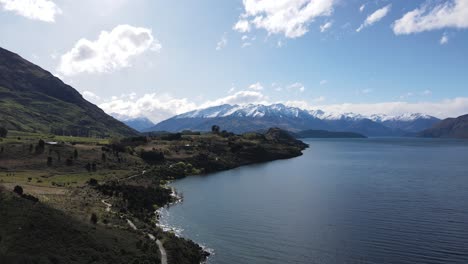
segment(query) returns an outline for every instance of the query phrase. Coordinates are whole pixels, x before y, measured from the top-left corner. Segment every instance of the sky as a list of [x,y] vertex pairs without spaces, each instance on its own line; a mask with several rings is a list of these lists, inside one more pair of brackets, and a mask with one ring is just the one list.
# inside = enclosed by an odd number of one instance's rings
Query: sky
[[440,118],[453,117],[468,113],[468,0],[418,0],[406,1],[372,0],[184,0],[177,1],[147,0],[0,0],[0,46],[16,53],[49,71],[79,91],[84,97],[108,112],[133,117],[146,117],[155,122],[192,110],[222,104],[281,103],[306,109],[319,109],[329,112],[395,115],[410,112],[429,114]]

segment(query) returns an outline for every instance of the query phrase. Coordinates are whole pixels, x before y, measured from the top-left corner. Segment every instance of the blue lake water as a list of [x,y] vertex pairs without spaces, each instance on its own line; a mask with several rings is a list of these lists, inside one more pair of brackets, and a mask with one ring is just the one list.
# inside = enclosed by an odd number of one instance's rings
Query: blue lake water
[[226,264],[253,263],[425,263],[468,263],[468,141],[416,139],[345,139],[339,140],[305,140],[310,146],[301,157],[245,167],[206,176],[192,176],[171,184],[184,196],[183,202],[162,211],[161,223],[178,229],[180,234],[214,250],[214,254],[207,262]]

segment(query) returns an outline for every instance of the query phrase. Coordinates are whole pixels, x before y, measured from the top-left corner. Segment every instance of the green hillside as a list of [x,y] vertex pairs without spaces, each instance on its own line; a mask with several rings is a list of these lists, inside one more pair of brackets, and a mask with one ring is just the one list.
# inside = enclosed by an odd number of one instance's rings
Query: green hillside
[[100,108],[85,100],[76,90],[48,72],[15,54],[4,49],[0,48],[0,125],[10,130],[32,132],[51,133],[61,135],[86,136],[129,136],[137,134],[137,132],[103,112]]

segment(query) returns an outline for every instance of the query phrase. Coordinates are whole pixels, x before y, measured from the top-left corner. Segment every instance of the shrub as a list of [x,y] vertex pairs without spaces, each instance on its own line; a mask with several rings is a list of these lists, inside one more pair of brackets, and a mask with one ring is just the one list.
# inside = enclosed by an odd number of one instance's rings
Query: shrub
[[15,186],[13,191],[19,195],[22,195],[23,193],[23,188],[21,186],[17,185],[18,186]]
[[4,127],[0,127],[0,137],[5,138],[7,136],[8,132],[9,131],[5,128]]
[[218,134],[220,131],[220,127],[217,125],[213,125],[211,129],[212,133]]
[[97,186],[98,185],[98,181],[96,179],[92,178],[90,180],[89,178],[88,184],[92,186]]
[[96,214],[94,213],[93,212],[90,218],[91,223],[96,224],[97,224],[98,219]]

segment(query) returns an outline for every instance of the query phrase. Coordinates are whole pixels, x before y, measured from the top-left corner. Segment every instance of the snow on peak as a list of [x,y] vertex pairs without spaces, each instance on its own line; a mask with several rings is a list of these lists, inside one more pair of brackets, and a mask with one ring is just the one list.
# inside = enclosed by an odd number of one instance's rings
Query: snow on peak
[[298,117],[302,114],[307,114],[307,111],[294,107],[289,107],[282,104],[273,104],[268,106],[259,104],[249,104],[245,105],[224,105],[206,108],[207,109],[200,109],[176,116],[175,118],[211,118],[232,116],[243,117],[248,117],[259,118],[267,116],[294,117]]
[[382,114],[364,115],[350,112],[348,113],[343,113],[325,112],[319,109],[307,111],[296,107],[292,107],[279,103],[278,104],[266,105],[258,104],[232,105],[226,104],[193,111],[173,117],[177,119],[184,118],[215,118],[232,116],[233,117],[243,117],[260,118],[270,116],[285,118],[312,117],[323,120],[338,120],[357,121],[367,119],[380,123],[388,121],[403,121],[407,122],[419,119],[431,119],[434,117],[418,113],[409,113],[393,116]]

